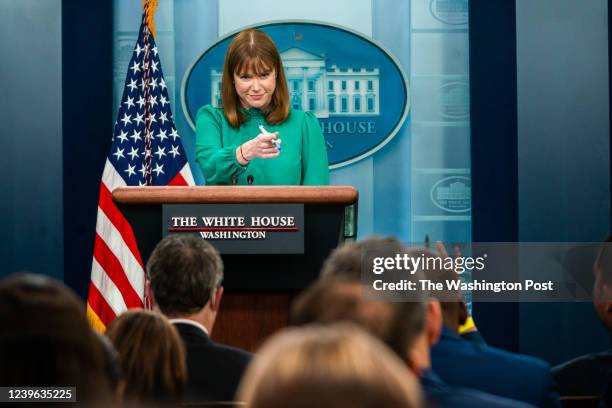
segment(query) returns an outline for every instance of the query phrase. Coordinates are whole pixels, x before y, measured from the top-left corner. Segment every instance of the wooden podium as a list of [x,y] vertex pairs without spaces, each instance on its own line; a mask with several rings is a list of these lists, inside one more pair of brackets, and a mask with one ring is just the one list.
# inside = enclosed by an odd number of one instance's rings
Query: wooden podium
[[324,260],[332,250],[345,240],[356,237],[357,208],[358,192],[354,187],[346,186],[200,186],[196,187],[126,187],[113,190],[113,199],[133,227],[143,262],[146,263],[153,248],[162,238],[165,232],[162,223],[162,210],[166,204],[304,204],[304,254],[222,254],[225,267],[224,282],[225,291],[219,315],[213,331],[213,338],[217,341],[252,351],[273,332],[287,325],[291,299],[302,289],[316,279]]

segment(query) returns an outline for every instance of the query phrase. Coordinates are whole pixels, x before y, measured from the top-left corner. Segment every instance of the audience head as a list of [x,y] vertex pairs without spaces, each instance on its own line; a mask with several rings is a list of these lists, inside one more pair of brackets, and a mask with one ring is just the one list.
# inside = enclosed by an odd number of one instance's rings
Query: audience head
[[162,315],[151,311],[141,310],[126,311],[115,319],[109,326],[107,334],[118,352],[122,370],[124,374],[125,382],[123,395],[125,401],[145,403],[149,405],[153,403],[163,404],[180,402],[187,375],[184,346],[174,326]]
[[[422,291],[413,293],[408,302],[395,302],[387,305],[385,310],[382,302],[378,302],[378,306],[374,306],[375,302],[367,302],[364,296],[355,297],[357,291],[353,290],[351,300],[346,298],[349,291],[337,289],[343,285],[339,282],[356,284],[369,279],[362,279],[362,270],[364,261],[373,256],[392,257],[405,254],[409,257],[437,256],[426,248],[407,248],[398,239],[391,237],[370,237],[363,240],[347,243],[333,251],[324,264],[319,283],[304,293],[301,300],[297,301],[294,311],[296,322],[302,324],[308,321],[326,323],[332,320],[348,320],[359,324],[384,341],[399,355],[406,359],[411,369],[418,374],[430,366],[429,348],[438,341],[442,326],[442,313],[440,303],[436,297]],[[371,326],[362,318],[354,317],[364,313],[361,308],[370,309],[368,313],[378,316],[371,321],[379,320],[378,325],[388,330],[385,335],[381,336],[382,331]],[[360,307],[333,306],[331,311],[325,311],[324,305],[336,304],[340,305],[355,301]],[[424,269],[413,270],[413,279],[417,280],[425,278]],[[316,298],[324,296],[334,297],[336,301],[317,304]],[[404,333],[403,337],[396,335],[391,333]],[[345,298],[340,303],[337,298]],[[363,288],[361,294],[368,289]],[[366,297],[373,299],[374,295]],[[424,321],[422,326],[419,321]]]
[[8,276],[0,282],[0,366],[0,383],[4,386],[68,386],[77,388],[77,400],[82,403],[98,404],[111,403],[112,398],[105,372],[104,354],[101,344],[96,338],[87,321],[84,307],[75,294],[61,283],[45,276],[23,273]]
[[106,377],[113,395],[115,404],[118,404],[122,402],[125,383],[121,366],[119,355],[114,346],[107,336],[98,332],[94,332],[96,340],[98,341],[101,347],[104,364],[104,373]]
[[395,254],[405,253],[406,249],[400,241],[393,237],[380,237],[372,236],[359,241],[352,242],[348,242],[335,249],[325,261],[320,275],[322,279],[337,279],[357,281],[361,281],[362,277],[362,265],[363,259],[366,253]]
[[593,297],[595,308],[600,319],[608,328],[612,330],[612,234],[604,242],[601,247],[594,266],[595,281],[593,291]]
[[413,371],[419,373],[430,366],[429,355],[430,342],[428,341],[426,326],[426,302],[413,302],[395,303],[366,300],[364,292],[369,290],[357,282],[329,279],[319,281],[305,291],[297,298],[292,307],[290,321],[291,325],[304,325],[314,323],[327,325],[342,322],[350,322],[358,325],[383,342],[403,361],[409,364]]
[[[205,240],[192,235],[179,235],[164,238],[154,249],[147,263],[147,271],[152,291],[152,296],[158,308],[168,317],[186,317],[198,315],[206,320],[205,326],[212,326],[216,316],[223,290],[221,286],[223,278],[223,263],[217,250]],[[210,331],[212,327],[207,327]]]
[[321,408],[344,407],[366,408],[373,407],[413,407],[422,406],[420,388],[416,379],[394,355],[380,342],[352,325],[343,324],[325,327],[316,326],[288,329],[274,336],[264,344],[245,374],[240,386],[237,399],[246,402],[246,408],[278,408],[290,406],[296,408],[317,407]]

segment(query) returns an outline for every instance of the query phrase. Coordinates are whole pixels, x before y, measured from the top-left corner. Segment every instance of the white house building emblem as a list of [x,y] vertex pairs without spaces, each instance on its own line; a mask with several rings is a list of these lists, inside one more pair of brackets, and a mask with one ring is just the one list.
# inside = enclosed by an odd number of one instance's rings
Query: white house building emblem
[[[286,75],[292,108],[312,112],[317,116],[325,137],[331,169],[344,166],[371,155],[387,144],[399,130],[408,115],[409,107],[409,88],[407,79],[400,65],[394,57],[380,45],[360,34],[341,27],[318,23],[288,21],[267,24],[258,27],[272,37],[280,51]],[[199,108],[207,103],[221,107],[221,87],[223,60],[227,46],[235,33],[222,38],[196,58],[183,79],[181,98],[187,121],[194,129],[194,120]]]

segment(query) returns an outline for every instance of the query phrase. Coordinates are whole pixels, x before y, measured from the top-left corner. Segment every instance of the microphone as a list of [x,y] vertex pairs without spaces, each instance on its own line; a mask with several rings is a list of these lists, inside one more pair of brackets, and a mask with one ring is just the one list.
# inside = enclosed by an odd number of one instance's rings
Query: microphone
[[250,174],[247,178],[247,183],[248,185],[252,185],[254,181],[254,177],[251,175]]
[[232,185],[236,185],[238,181],[238,180],[237,176],[233,176],[232,179]]

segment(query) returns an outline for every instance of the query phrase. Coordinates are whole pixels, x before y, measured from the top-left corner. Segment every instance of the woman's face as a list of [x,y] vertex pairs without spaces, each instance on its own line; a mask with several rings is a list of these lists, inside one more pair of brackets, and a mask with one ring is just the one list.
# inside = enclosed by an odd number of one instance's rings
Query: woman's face
[[241,73],[234,73],[234,83],[237,94],[243,108],[251,108],[264,109],[268,107],[272,99],[276,85],[276,72],[272,69],[260,71],[259,75],[251,70]]

